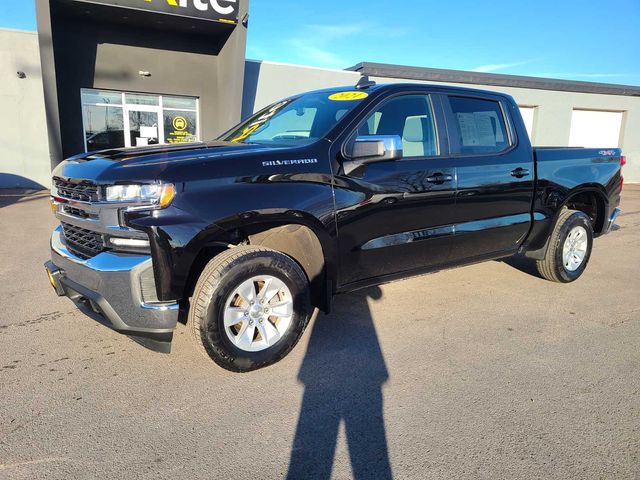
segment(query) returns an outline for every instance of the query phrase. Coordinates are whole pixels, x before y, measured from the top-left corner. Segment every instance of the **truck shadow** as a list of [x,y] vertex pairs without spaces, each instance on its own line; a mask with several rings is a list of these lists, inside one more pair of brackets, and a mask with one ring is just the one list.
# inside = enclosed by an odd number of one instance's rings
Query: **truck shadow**
[[382,386],[388,380],[388,373],[371,316],[368,299],[379,300],[382,296],[379,286],[350,294],[336,297],[333,314],[317,319],[312,330],[307,351],[298,376],[305,389],[290,461],[287,479],[330,479],[340,424],[344,424],[354,478],[392,478],[384,424]]
[[498,261],[510,266],[515,269],[527,274],[541,279],[543,278],[539,273],[536,267],[536,261],[532,259],[523,256],[518,255],[504,259]]
[[0,173],[0,209],[16,203],[22,203],[46,198],[49,194],[45,187],[33,181],[17,175],[5,173]]

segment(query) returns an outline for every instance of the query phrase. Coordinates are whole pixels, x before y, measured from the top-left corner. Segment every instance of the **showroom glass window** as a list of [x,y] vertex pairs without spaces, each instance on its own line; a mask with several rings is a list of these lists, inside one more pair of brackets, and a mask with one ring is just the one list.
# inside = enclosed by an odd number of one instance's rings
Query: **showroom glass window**
[[92,151],[104,149],[194,142],[199,140],[198,107],[198,98],[140,93],[119,92],[105,90],[83,89],[81,93],[84,130],[85,150]]
[[163,105],[163,115],[165,142],[170,144],[181,143],[185,143],[198,141],[197,120],[197,99],[193,98],[167,96],[162,97]]

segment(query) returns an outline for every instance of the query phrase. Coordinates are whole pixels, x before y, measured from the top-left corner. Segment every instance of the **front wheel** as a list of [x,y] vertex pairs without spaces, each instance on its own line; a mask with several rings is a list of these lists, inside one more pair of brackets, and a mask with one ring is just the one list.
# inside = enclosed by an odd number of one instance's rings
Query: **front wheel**
[[566,283],[574,281],[582,275],[590,258],[593,242],[593,229],[589,217],[582,212],[573,210],[565,210],[560,213],[550,238],[549,245],[545,258],[536,262],[537,268],[540,275],[549,280],[557,282]]
[[277,362],[289,353],[297,343],[305,329],[311,314],[309,284],[305,274],[300,267],[292,258],[279,252],[262,247],[240,246],[226,251],[212,259],[203,270],[195,288],[188,319],[188,326],[198,348],[225,369],[237,372],[251,371]]

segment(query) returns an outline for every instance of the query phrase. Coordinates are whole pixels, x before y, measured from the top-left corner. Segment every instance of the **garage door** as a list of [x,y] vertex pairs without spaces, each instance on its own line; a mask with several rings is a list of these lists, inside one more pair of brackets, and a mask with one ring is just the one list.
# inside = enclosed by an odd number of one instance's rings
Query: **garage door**
[[527,131],[531,140],[533,140],[533,128],[535,115],[536,107],[528,106],[519,106],[520,111]]
[[581,110],[573,110],[570,134],[569,146],[588,147],[619,147],[620,131],[623,112],[613,112]]

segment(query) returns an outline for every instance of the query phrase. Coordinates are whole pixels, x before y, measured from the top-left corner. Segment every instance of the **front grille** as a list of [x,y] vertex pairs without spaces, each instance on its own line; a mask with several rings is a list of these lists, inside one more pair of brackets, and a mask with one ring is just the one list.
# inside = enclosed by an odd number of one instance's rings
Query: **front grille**
[[59,196],[63,198],[86,202],[93,202],[98,201],[98,187],[90,182],[85,181],[75,182],[64,180],[60,178],[54,178],[54,184]]
[[62,222],[62,225],[64,237],[68,248],[74,254],[84,259],[90,258],[105,250],[103,239],[101,234],[96,232]]

